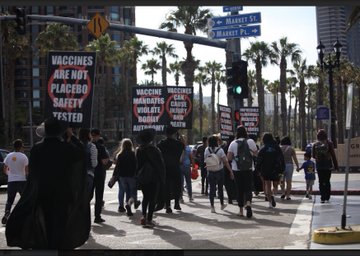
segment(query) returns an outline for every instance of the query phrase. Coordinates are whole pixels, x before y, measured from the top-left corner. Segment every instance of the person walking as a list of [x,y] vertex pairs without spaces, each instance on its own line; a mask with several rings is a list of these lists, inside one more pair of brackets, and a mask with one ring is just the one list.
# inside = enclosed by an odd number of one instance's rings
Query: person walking
[[[137,178],[143,194],[142,207],[142,216],[140,220],[141,224],[145,227],[152,228],[155,226],[155,222],[153,220],[153,215],[157,201],[157,199],[163,195],[159,195],[159,191],[165,186],[165,165],[162,156],[161,152],[156,146],[152,145],[155,135],[155,129],[143,129],[137,137],[137,141],[140,146],[136,149],[137,169]],[[139,180],[140,172],[152,172],[148,175],[144,174],[144,176],[148,177],[146,181],[142,180]],[[145,169],[146,165],[151,166]]]
[[167,197],[165,201],[166,213],[172,213],[171,204],[171,200],[173,199],[175,200],[174,209],[181,211],[180,203],[179,203],[181,192],[181,179],[180,160],[182,153],[184,149],[184,144],[174,137],[177,133],[177,129],[169,125],[166,129],[166,138],[160,141],[157,145],[161,152],[165,163],[166,175],[166,195]]
[[87,178],[87,174],[85,166],[85,154],[80,142],[72,135],[69,142],[63,140],[62,136],[68,125],[54,118],[48,118],[45,122],[45,136],[42,141],[33,146],[30,152],[29,163],[29,173],[27,182],[22,196],[10,216],[7,223],[5,233],[8,246],[15,246],[25,249],[59,250],[72,249],[80,246],[86,242],[89,236],[91,224],[90,219],[90,205],[86,186]]
[[312,160],[311,162],[311,153],[307,152],[304,154],[304,158],[305,160],[301,167],[297,169],[298,172],[303,169],[305,174],[306,188],[306,198],[312,199],[313,185],[314,185],[315,177],[315,164]]
[[249,139],[245,126],[238,126],[236,133],[236,139],[230,144],[227,155],[229,160],[232,164],[232,169],[234,173],[235,181],[237,189],[237,198],[239,209],[239,216],[244,216],[243,211],[244,206],[246,210],[246,215],[249,219],[253,215],[251,206],[252,196],[253,175],[252,171],[253,161],[253,156],[257,156],[257,147],[253,139]]
[[98,164],[98,152],[96,146],[91,142],[92,138],[91,136],[90,129],[86,128],[80,128],[79,133],[79,139],[82,143],[84,149],[85,157],[85,166],[87,173],[87,184],[89,199],[89,203],[91,200],[91,195],[93,187],[94,179],[94,175],[95,169]]
[[281,139],[280,143],[280,147],[283,153],[284,158],[285,162],[285,171],[283,176],[282,177],[281,187],[282,191],[281,199],[291,200],[290,193],[291,193],[292,183],[292,179],[294,167],[294,162],[297,170],[299,167],[299,165],[295,150],[294,149],[291,145],[291,142],[290,137],[286,136]]
[[[188,194],[189,202],[193,202],[192,190],[191,171],[191,167],[194,166],[194,161],[193,157],[191,153],[191,149],[188,144],[188,142],[185,136],[183,134],[180,138],[180,140],[184,145],[184,149],[181,158],[181,167],[180,165],[181,171],[181,176],[182,174],[181,181],[181,187],[184,188],[184,183],[186,183],[186,189]],[[183,188],[181,191],[181,199],[183,202]]]
[[94,184],[92,192],[92,198],[95,191],[95,208],[94,212],[95,216],[94,222],[99,224],[106,221],[101,217],[101,213],[103,205],[103,200],[106,172],[105,167],[107,163],[110,159],[110,157],[104,145],[102,145],[99,141],[101,134],[100,130],[95,128],[91,130],[91,135],[94,143],[98,151],[98,164],[95,168],[94,177]]
[[133,214],[131,209],[131,205],[135,203],[135,209],[137,209],[139,205],[137,199],[137,195],[136,180],[135,178],[137,161],[136,158],[132,141],[126,138],[121,141],[121,148],[119,153],[117,156],[116,165],[114,169],[113,174],[121,184],[124,189],[126,197],[126,203],[125,207],[127,212],[127,216],[132,216]]
[[276,203],[271,185],[275,181],[279,181],[280,176],[284,173],[285,169],[285,163],[283,154],[281,149],[274,139],[272,133],[264,133],[262,140],[264,145],[260,149],[258,153],[256,166],[256,170],[260,173],[264,181],[264,189],[265,195],[269,204],[269,208],[276,207]]
[[13,142],[14,151],[10,153],[5,157],[4,162],[4,172],[8,175],[7,194],[7,200],[5,208],[5,213],[2,219],[2,224],[4,225],[6,224],[10,214],[12,205],[13,205],[17,192],[21,197],[26,183],[26,178],[28,174],[28,164],[29,162],[27,156],[23,152],[23,144],[22,140],[18,139]]
[[207,172],[204,161],[204,152],[207,146],[207,142],[208,138],[207,137],[203,137],[202,140],[202,144],[196,149],[195,156],[195,161],[197,161],[200,167],[201,173],[201,194],[205,194],[207,197],[208,193],[208,185]]
[[[209,187],[210,187],[209,197],[211,208],[211,213],[216,213],[214,203],[214,199],[216,195],[216,191],[218,191],[218,195],[220,200],[221,210],[225,209],[226,205],[224,202],[223,190],[224,180],[224,165],[228,169],[231,179],[234,179],[233,171],[231,169],[228,159],[225,154],[223,150],[218,143],[219,140],[217,136],[213,135],[208,138],[208,145],[204,152],[204,159],[206,167],[208,174]],[[214,158],[217,160],[214,165],[210,165],[209,158]]]
[[[228,204],[233,204],[233,200],[236,200],[237,198],[236,186],[235,181],[234,179],[231,179],[229,172],[224,171],[224,186],[227,194],[228,200]],[[224,145],[223,146],[224,153],[227,155],[229,147],[231,143],[235,138],[235,136],[234,135],[230,135],[228,139]],[[231,161],[229,161],[230,167],[231,165]]]
[[334,150],[334,146],[332,142],[328,140],[327,134],[325,130],[320,129],[317,134],[317,141],[313,145],[312,151],[312,155],[315,160],[316,164],[316,168],[318,175],[319,189],[321,197],[321,203],[329,202],[331,193],[331,185],[330,180],[332,171],[338,171],[338,164],[336,156]]

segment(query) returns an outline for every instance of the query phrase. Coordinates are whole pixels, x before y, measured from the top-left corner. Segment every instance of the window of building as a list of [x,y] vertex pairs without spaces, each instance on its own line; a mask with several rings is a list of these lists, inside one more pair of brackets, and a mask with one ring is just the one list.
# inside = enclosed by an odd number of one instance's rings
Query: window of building
[[39,65],[40,61],[39,63],[39,57],[35,56],[33,56],[32,60],[32,64],[35,65]]
[[15,71],[15,75],[18,76],[26,76],[27,74],[27,69],[23,69],[17,68]]
[[32,76],[35,77],[39,77],[40,75],[40,70],[37,66],[36,68],[33,68],[32,71]]
[[111,39],[115,41],[120,42],[121,38],[121,37],[120,33],[114,33],[111,35]]
[[26,87],[28,85],[28,81],[24,79],[16,79],[14,83],[15,87],[19,88],[20,87]]
[[31,11],[32,14],[38,14],[39,12],[39,6],[32,6]]
[[40,97],[40,90],[38,89],[34,90],[33,91],[33,99],[39,99]]
[[120,66],[116,66],[112,68],[112,74],[117,75],[119,75],[121,71],[121,70]]
[[52,6],[46,6],[46,14],[50,15],[54,14],[54,7]]
[[27,98],[27,91],[23,90],[16,90],[15,95],[16,99],[23,99]]
[[41,86],[41,80],[39,79],[34,79],[32,80],[33,84],[33,88],[40,88]]
[[33,103],[33,108],[40,108],[40,101],[38,100],[34,100]]

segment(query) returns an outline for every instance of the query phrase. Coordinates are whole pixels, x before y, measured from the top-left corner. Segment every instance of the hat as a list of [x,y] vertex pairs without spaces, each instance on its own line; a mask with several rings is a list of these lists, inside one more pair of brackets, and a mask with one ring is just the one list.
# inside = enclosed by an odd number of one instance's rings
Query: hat
[[154,140],[156,132],[155,129],[151,128],[147,129],[145,129],[139,132],[139,134],[137,136],[136,140],[138,144],[147,144]]
[[178,130],[178,129],[170,125],[168,127],[167,125],[166,131],[166,135],[171,135],[175,134]]
[[54,117],[49,117],[51,118],[46,119],[44,123],[44,125],[45,135],[48,137],[55,137],[60,136],[65,132],[68,127],[68,123],[64,121],[61,121]]

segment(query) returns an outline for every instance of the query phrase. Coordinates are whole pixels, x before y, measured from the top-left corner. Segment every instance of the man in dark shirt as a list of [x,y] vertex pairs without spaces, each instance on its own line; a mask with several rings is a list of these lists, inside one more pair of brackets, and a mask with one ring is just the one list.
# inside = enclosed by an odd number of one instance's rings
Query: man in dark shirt
[[94,184],[91,198],[93,197],[94,189],[95,191],[95,217],[94,222],[96,223],[100,223],[105,222],[105,220],[101,218],[101,212],[103,204],[103,199],[104,189],[106,174],[105,166],[109,160],[109,156],[108,152],[105,147],[105,146],[100,143],[99,142],[100,136],[101,134],[99,129],[92,129],[91,134],[91,135],[93,139],[93,143],[95,144],[98,151],[98,164],[95,168],[94,177]]
[[174,209],[181,210],[179,202],[181,193],[181,182],[180,159],[181,155],[184,149],[184,144],[175,138],[175,134],[177,133],[177,129],[169,125],[166,130],[166,134],[167,138],[161,140],[159,144],[157,145],[162,153],[165,164],[166,170],[166,213],[172,213],[171,204],[171,200],[175,198],[175,204]]
[[207,171],[205,167],[204,158],[204,152],[207,146],[207,137],[203,137],[202,140],[203,144],[200,145],[196,150],[195,157],[201,169],[201,186],[202,184],[201,194],[209,195],[208,194],[208,188]]

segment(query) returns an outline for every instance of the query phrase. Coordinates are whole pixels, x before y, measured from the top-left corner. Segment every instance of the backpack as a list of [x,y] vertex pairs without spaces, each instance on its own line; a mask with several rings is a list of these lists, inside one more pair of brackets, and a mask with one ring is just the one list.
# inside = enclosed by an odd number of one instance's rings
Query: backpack
[[219,148],[213,152],[212,151],[210,147],[208,149],[210,153],[204,160],[206,167],[207,170],[210,171],[218,171],[221,169],[220,165],[221,161],[219,155],[218,157],[217,152],[221,149]]
[[244,140],[237,140],[238,145],[237,154],[235,158],[238,170],[250,170],[252,169],[253,161],[253,157],[250,151],[250,149],[247,142],[247,139],[242,139]]
[[321,142],[316,142],[314,145],[314,149],[315,157],[317,161],[327,161],[331,159],[330,151],[330,147],[328,142],[323,143]]

